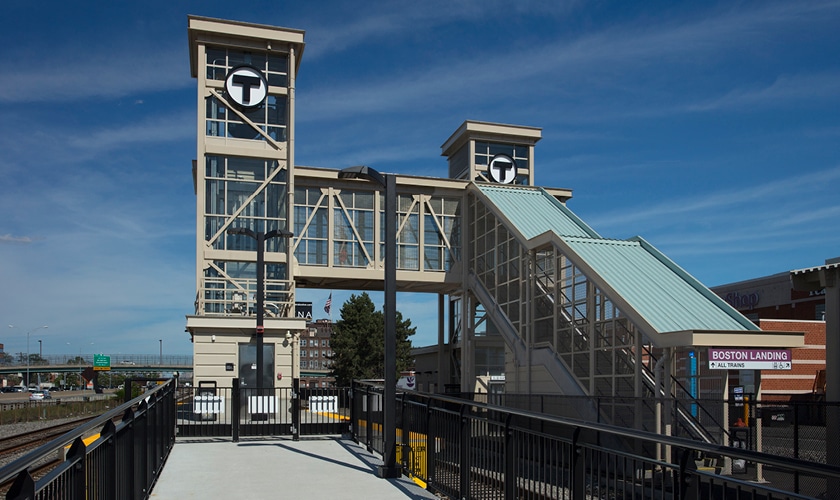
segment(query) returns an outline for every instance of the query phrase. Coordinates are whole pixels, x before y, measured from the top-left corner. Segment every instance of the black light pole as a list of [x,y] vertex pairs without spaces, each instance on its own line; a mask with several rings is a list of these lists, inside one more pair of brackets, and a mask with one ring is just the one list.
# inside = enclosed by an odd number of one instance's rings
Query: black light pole
[[264,369],[263,365],[264,323],[264,299],[265,289],[264,285],[265,275],[264,255],[265,249],[265,241],[272,238],[277,237],[289,238],[294,235],[289,231],[276,229],[266,233],[262,232],[256,232],[248,228],[237,227],[228,229],[228,234],[236,234],[249,236],[257,241],[257,265],[256,320],[256,341],[257,389],[261,389],[263,385]]
[[396,291],[396,214],[397,210],[396,193],[396,179],[393,174],[385,175],[367,166],[355,166],[340,170],[338,178],[366,179],[379,184],[385,191],[385,258],[384,293],[384,393],[383,416],[383,465],[378,468],[377,475],[382,478],[395,478],[401,476],[401,470],[396,464]]

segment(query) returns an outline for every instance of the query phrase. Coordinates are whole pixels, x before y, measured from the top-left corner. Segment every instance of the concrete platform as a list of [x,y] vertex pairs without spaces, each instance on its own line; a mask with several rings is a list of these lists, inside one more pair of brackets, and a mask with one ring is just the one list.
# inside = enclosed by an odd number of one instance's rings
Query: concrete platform
[[229,438],[178,438],[159,478],[151,493],[153,499],[273,499],[278,498],[338,500],[343,499],[390,500],[402,498],[417,499],[434,499],[438,497],[420,487],[407,477],[396,479],[383,479],[376,476],[376,466],[381,464],[381,460],[350,440],[333,437],[302,439],[296,442],[289,439],[257,440],[241,439],[239,443],[232,443]]

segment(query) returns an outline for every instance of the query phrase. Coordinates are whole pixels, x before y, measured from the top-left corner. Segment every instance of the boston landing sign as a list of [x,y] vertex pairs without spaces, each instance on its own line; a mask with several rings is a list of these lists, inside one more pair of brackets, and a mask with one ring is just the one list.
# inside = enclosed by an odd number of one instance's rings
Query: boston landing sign
[[787,349],[724,349],[708,348],[708,355],[709,369],[745,369],[768,370],[790,370],[792,362],[791,350]]

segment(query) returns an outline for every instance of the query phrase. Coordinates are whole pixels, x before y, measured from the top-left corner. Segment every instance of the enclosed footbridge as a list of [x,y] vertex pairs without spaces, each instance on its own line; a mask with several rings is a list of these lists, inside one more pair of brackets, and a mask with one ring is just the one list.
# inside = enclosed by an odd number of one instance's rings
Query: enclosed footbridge
[[[603,238],[548,191],[540,188],[473,184],[469,189],[473,227],[478,229],[471,242],[467,290],[481,305],[510,350],[506,373],[514,379],[507,386],[514,392],[558,392],[565,395],[605,397],[617,402],[624,398],[631,403],[612,405],[595,415],[595,407],[578,406],[578,417],[651,430],[660,430],[655,400],[688,395],[676,374],[675,352],[699,351],[709,347],[757,347],[778,348],[802,345],[801,333],[764,332],[641,237],[619,240]],[[721,415],[703,415],[703,409],[674,408],[671,412],[687,434],[709,442],[720,439]],[[705,395],[722,399],[726,395],[719,393]]]
[[[655,430],[655,399],[686,392],[675,375],[675,351],[708,347],[794,347],[802,344],[802,334],[763,331],[643,239],[614,240],[602,237],[564,204],[570,192],[534,187],[398,176],[397,290],[438,293],[449,298],[449,326],[437,348],[446,366],[439,373],[439,386],[455,383],[470,391],[476,374],[476,351],[496,341],[505,345],[505,392],[625,398],[634,403],[597,409],[583,404],[577,411],[580,418]],[[297,287],[382,289],[382,197],[374,184],[336,179],[334,171],[297,168],[294,236],[291,240],[297,266],[294,272]],[[680,424],[693,436],[712,442],[719,433],[706,431],[695,414],[677,408]],[[324,236],[320,248],[315,234]]]

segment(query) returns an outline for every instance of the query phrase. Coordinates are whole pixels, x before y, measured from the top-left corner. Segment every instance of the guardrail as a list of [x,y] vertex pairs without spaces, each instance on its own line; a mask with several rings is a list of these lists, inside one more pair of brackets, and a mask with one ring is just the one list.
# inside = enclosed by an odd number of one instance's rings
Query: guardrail
[[[138,397],[55,439],[0,469],[0,487],[9,487],[6,499],[61,498],[91,498],[144,499],[149,497],[152,488],[175,442],[175,381],[171,380]],[[44,477],[33,477],[29,470],[34,465],[64,453],[67,446],[66,457]],[[98,437],[86,444],[85,439],[98,433]]]
[[[407,392],[398,394],[397,423],[398,460],[406,473],[432,491],[454,498],[488,499],[493,498],[654,498],[699,499],[703,498],[778,499],[829,498],[840,484],[840,467],[676,437],[502,407],[448,396]],[[381,454],[383,450],[382,427],[383,389],[375,383],[355,382],[352,389],[351,423],[354,440]],[[663,458],[657,459],[642,450],[664,449]]]

